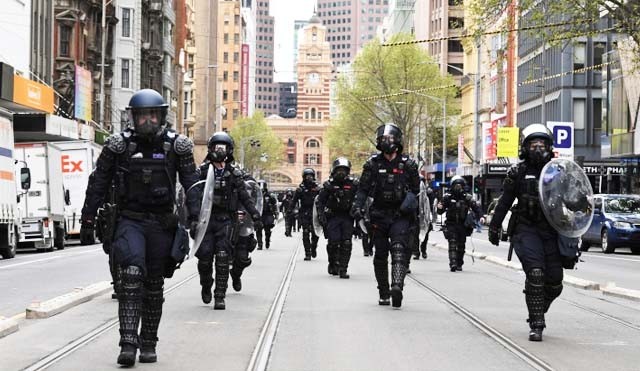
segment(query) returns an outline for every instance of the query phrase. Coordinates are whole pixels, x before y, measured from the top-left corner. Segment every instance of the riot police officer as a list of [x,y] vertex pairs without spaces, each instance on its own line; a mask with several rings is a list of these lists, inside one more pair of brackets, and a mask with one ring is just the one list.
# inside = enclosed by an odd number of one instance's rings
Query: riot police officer
[[[164,277],[171,277],[177,263],[171,257],[171,250],[178,224],[178,217],[174,213],[176,182],[176,173],[184,189],[191,187],[198,179],[193,156],[193,144],[190,139],[169,129],[166,120],[168,106],[161,95],[153,90],[145,89],[137,92],[131,98],[127,109],[131,127],[108,138],[96,164],[96,168],[89,178],[82,214],[81,238],[85,239],[93,235],[97,208],[103,203],[108,189],[114,186],[117,194],[118,216],[115,227],[114,239],[111,245],[113,262],[117,266],[120,289],[118,293],[121,351],[116,362],[125,366],[134,366],[138,347],[140,351],[139,361],[144,363],[157,362],[156,350],[157,332],[162,313]],[[197,219],[199,204],[197,197],[188,197],[189,214],[191,221]]]
[[305,256],[304,260],[308,261],[317,256],[317,245],[319,238],[315,233],[313,226],[313,210],[315,198],[319,193],[320,189],[319,185],[315,180],[315,170],[311,168],[305,168],[302,174],[303,181],[295,191],[293,202],[294,205],[299,205],[299,222],[302,227],[303,233],[303,243],[305,251]]
[[293,200],[294,194],[292,189],[288,188],[285,192],[283,199],[281,203],[281,212],[283,213],[285,222],[285,236],[290,237],[292,236],[291,232],[295,227],[295,205],[293,204]]
[[437,210],[438,214],[446,213],[446,220],[443,230],[443,234],[448,241],[448,245],[449,264],[451,272],[462,271],[462,267],[464,260],[466,237],[471,235],[475,226],[475,220],[480,219],[480,210],[476,203],[473,199],[472,195],[466,192],[466,181],[461,176],[457,175],[451,179],[450,191],[443,196],[443,200],[438,203]]
[[[370,209],[370,221],[372,238],[375,248],[373,263],[375,276],[378,284],[380,305],[390,305],[390,295],[393,307],[400,307],[403,296],[402,292],[406,270],[406,254],[408,254],[408,236],[411,220],[418,206],[417,197],[419,190],[419,179],[417,163],[407,155],[403,154],[402,130],[394,124],[384,124],[377,128],[376,148],[381,152],[368,159],[364,165],[353,211],[353,217],[362,218],[366,199],[371,196],[373,200]],[[389,288],[388,257],[390,252],[392,261],[391,288]]]
[[213,276],[214,258],[215,256],[215,272],[214,309],[222,310],[226,308],[225,300],[229,274],[229,265],[232,253],[232,247],[237,242],[234,227],[236,222],[237,212],[242,205],[251,217],[256,228],[261,228],[261,217],[246,189],[243,178],[243,172],[232,164],[233,158],[234,142],[230,135],[225,132],[215,132],[208,141],[208,151],[206,160],[199,169],[201,179],[206,179],[209,165],[213,165],[215,173],[215,185],[212,202],[212,208],[208,226],[201,244],[195,255],[198,259],[198,270],[200,277],[202,301],[206,304],[210,303],[212,299],[211,289],[214,282]]
[[[232,279],[232,286],[235,291],[239,292],[242,288],[242,284],[241,277],[245,268],[249,267],[252,262],[250,255],[255,249],[257,245],[257,240],[254,233],[254,227],[251,219],[244,207],[241,204],[237,212],[237,221],[234,227],[237,231],[237,238],[233,247],[232,267],[230,270],[230,275]],[[255,180],[252,176],[244,171],[242,177],[247,191],[254,202],[257,202],[259,184]]]
[[522,130],[519,156],[522,161],[510,168],[503,183],[503,193],[496,207],[489,229],[489,239],[492,244],[498,246],[501,224],[507,212],[516,198],[518,199],[517,207],[512,211],[513,231],[509,231],[514,249],[521,263],[526,276],[524,293],[528,310],[529,334],[529,341],[541,341],[543,329],[545,328],[545,314],[553,301],[562,291],[563,272],[562,259],[559,253],[557,242],[558,236],[547,220],[541,208],[538,187],[541,170],[553,157],[553,141],[551,133],[547,127],[541,124],[532,124]]
[[270,244],[271,233],[277,219],[278,210],[277,207],[277,197],[269,191],[267,182],[263,180],[259,181],[261,186],[263,199],[262,220],[262,228],[256,228],[256,233],[258,246],[257,250],[262,250],[263,246],[262,232],[264,231],[265,248],[269,250]]
[[317,208],[318,219],[324,230],[327,239],[328,271],[329,275],[338,275],[345,280],[349,278],[347,272],[352,250],[352,239],[354,227],[354,220],[350,213],[358,187],[357,181],[349,175],[351,168],[351,164],[345,157],[339,157],[332,163],[331,176],[323,185],[318,197]]

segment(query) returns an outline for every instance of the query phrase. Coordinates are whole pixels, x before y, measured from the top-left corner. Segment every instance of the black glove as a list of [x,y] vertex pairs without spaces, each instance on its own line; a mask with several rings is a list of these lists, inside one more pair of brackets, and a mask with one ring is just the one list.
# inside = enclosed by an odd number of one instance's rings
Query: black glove
[[318,221],[320,225],[321,225],[323,229],[326,229],[327,225],[327,221],[326,216],[323,215],[323,216],[318,215]]
[[263,224],[261,218],[262,217],[258,214],[256,214],[252,216],[252,217],[254,228],[255,229],[263,229]]
[[195,240],[195,239],[197,232],[198,221],[194,220],[192,220],[189,224],[189,234],[191,238]]
[[355,207],[354,207],[351,212],[353,218],[357,220],[359,220],[363,218],[363,214],[364,214],[362,209]]
[[500,228],[492,225],[490,225],[488,232],[488,238],[490,242],[491,243],[496,246],[500,245],[499,244],[500,238]]
[[88,245],[95,244],[95,223],[93,219],[84,219],[81,223],[80,236],[80,240],[82,245]]

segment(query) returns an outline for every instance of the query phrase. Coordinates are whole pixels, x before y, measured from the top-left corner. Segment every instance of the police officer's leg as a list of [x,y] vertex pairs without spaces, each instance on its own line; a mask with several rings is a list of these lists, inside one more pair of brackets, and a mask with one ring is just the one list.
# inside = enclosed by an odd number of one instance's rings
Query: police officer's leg
[[171,260],[170,255],[171,248],[175,232],[164,229],[156,222],[148,222],[146,230],[147,252],[146,256],[147,266],[147,274],[144,281],[144,290],[143,305],[141,314],[140,349],[141,347],[139,359],[141,363],[151,363],[157,361],[156,348],[158,328],[162,314],[162,307],[164,302],[163,291],[165,270]]
[[379,305],[390,305],[389,279],[388,264],[388,257],[390,248],[387,231],[378,229],[376,227],[372,227],[372,240],[375,247],[375,252],[373,260],[374,272],[378,287],[379,293]]
[[368,233],[363,233],[362,238],[362,242],[363,252],[364,256],[368,256],[372,255],[372,252],[370,247],[371,241],[370,237]]
[[517,256],[521,262],[526,276],[524,293],[529,315],[528,321],[530,329],[529,336],[530,341],[542,341],[542,332],[545,326],[544,311],[544,302],[545,262],[543,241],[538,234],[536,228],[520,224],[517,227],[512,239]]
[[409,229],[411,227],[410,222],[407,218],[401,217],[393,221],[389,230],[389,235],[391,242],[390,248],[392,260],[391,289],[392,305],[395,307],[400,307],[402,302],[403,297],[402,292],[407,269],[407,262]]
[[451,272],[455,272],[457,268],[457,233],[455,233],[454,227],[450,224],[445,224],[444,229],[443,227],[443,232],[445,232],[445,237],[448,241],[448,248],[449,264]]
[[263,246],[262,232],[264,227],[262,228],[255,228],[255,232],[258,246],[257,250],[262,250]]
[[201,289],[201,296],[203,303],[208,304],[212,301],[212,294],[211,290],[214,282],[213,275],[214,243],[214,231],[218,228],[218,222],[214,220],[210,220],[204,237],[199,249],[195,254],[198,259],[198,263],[197,265],[200,279]]
[[265,245],[266,249],[269,249],[270,245],[270,240],[273,226],[266,227],[266,225],[264,229],[265,235]]
[[408,258],[410,258],[412,254],[414,260],[418,260],[420,256],[420,243],[419,236],[420,230],[419,226],[415,225],[412,229],[410,237],[410,241],[409,244],[411,248],[411,255],[410,253]]
[[427,226],[427,231],[423,240],[421,243],[420,248],[422,256],[423,259],[427,259],[427,245],[429,237],[429,234],[431,230],[431,224],[429,224],[428,228]]
[[234,250],[233,266],[230,271],[230,275],[232,279],[232,286],[238,293],[242,288],[241,276],[245,268],[251,265],[252,261],[251,257],[249,255],[249,251],[256,247],[256,241],[252,233],[251,235],[239,237]]
[[554,236],[547,238],[543,238],[543,240],[545,251],[545,271],[544,294],[544,313],[547,313],[551,304],[561,293],[563,289],[563,273],[562,260],[557,247],[557,238]]
[[312,258],[316,258],[317,256],[317,247],[319,239],[319,236],[314,233],[316,232],[312,229],[310,230],[311,234],[311,256]]
[[456,254],[457,252],[456,261],[456,271],[462,271],[462,266],[464,263],[464,257],[466,249],[466,233],[465,228],[460,228],[457,232],[457,247]]
[[224,223],[220,229],[215,233],[215,277],[214,300],[214,309],[223,310],[226,308],[225,299],[228,286],[229,270],[229,261],[232,248],[230,240],[231,234],[231,221]]
[[145,262],[145,246],[144,229],[140,223],[123,217],[118,223],[112,248],[114,248],[114,262],[121,267],[121,290],[118,296],[119,308],[118,308],[120,340],[119,345],[121,349],[117,363],[126,366],[131,366],[135,364],[136,353],[139,345],[138,330],[142,305],[142,292]]
[[311,226],[307,224],[305,224],[304,223],[302,232],[303,244],[305,252],[305,256],[304,260],[311,260]]
[[327,241],[328,269],[328,273],[331,275],[339,275],[339,262],[338,258],[339,254],[339,247],[341,242],[340,225],[338,218],[334,216],[329,218],[327,222],[326,233]]
[[348,265],[351,257],[352,249],[353,222],[353,219],[347,216],[342,216],[340,221],[341,229],[341,234],[343,239],[340,245],[339,256],[339,270],[340,278],[347,279],[350,277],[347,273]]

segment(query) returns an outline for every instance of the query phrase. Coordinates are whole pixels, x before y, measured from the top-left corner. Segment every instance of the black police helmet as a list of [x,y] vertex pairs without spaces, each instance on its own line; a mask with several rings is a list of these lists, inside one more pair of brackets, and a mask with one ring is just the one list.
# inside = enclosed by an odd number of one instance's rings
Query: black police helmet
[[[388,153],[392,152],[397,149],[398,153],[402,152],[403,146],[403,135],[401,129],[396,125],[392,123],[390,123],[379,126],[376,131],[376,149]],[[383,138],[386,136],[393,137],[393,142],[388,148],[383,142]]]
[[347,169],[347,173],[349,173],[351,168],[351,164],[349,160],[343,157],[337,157],[333,162],[331,170],[331,174],[335,174],[335,171],[339,168],[345,168]]
[[310,168],[305,168],[302,173],[302,175],[303,179],[306,175],[311,175],[315,180],[316,174],[316,173],[314,169]]

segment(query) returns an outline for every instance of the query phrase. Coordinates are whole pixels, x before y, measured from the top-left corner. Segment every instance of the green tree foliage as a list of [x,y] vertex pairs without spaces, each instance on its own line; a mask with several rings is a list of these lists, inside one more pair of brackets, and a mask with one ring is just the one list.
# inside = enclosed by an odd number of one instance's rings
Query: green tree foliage
[[267,170],[275,169],[283,158],[284,148],[283,142],[281,141],[267,124],[263,112],[257,111],[251,116],[239,119],[232,129],[230,133],[235,143],[234,155],[236,162],[241,163],[244,156],[244,168],[253,174],[257,174]]
[[[459,106],[455,99],[457,91],[454,80],[449,76],[442,76],[439,67],[423,48],[415,44],[396,46],[383,46],[377,38],[366,45],[356,58],[352,66],[353,72],[342,75],[338,82],[337,99],[339,115],[329,128],[329,144],[332,156],[346,156],[352,161],[354,172],[358,171],[368,156],[375,151],[375,130],[381,124],[393,122],[403,130],[405,141],[405,152],[409,152],[419,140],[423,149],[432,140],[437,145],[442,141],[433,137],[441,134],[442,105],[438,100],[447,99],[447,116],[451,117],[459,114]],[[389,43],[414,40],[413,36],[406,34],[397,34],[392,37]],[[448,131],[448,148],[455,150],[455,130]],[[423,94],[435,97],[435,100],[402,90],[419,91]]]
[[[505,27],[522,29],[528,27],[534,28],[523,32],[529,37],[535,37],[551,44],[565,41],[575,37],[595,34],[599,30],[609,31],[611,25],[614,32],[630,36],[640,46],[640,1],[636,0],[560,0],[556,1],[544,0],[480,0],[470,0],[469,7],[475,29],[470,31],[476,34],[483,33],[502,17],[512,3],[519,16],[519,21],[517,25],[508,25],[505,21]],[[606,19],[600,19],[608,15],[613,23],[608,25]]]

